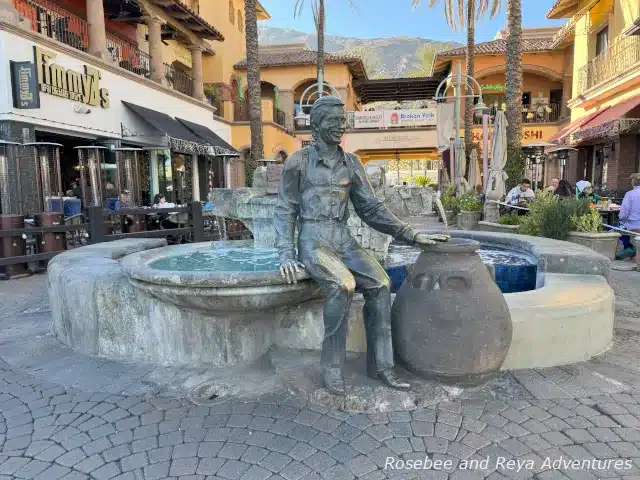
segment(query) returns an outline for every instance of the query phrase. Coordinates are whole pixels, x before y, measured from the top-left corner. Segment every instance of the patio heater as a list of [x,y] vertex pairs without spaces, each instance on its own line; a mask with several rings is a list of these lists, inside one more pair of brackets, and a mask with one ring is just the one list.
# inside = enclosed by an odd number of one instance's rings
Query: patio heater
[[20,162],[19,158],[22,145],[18,143],[8,142],[0,140],[0,214],[5,215],[23,213],[22,200],[21,183],[19,177],[19,166]]
[[62,179],[60,164],[60,150],[61,144],[44,142],[25,143],[24,148],[31,149],[31,153],[34,163],[37,182],[37,195],[39,208],[39,212],[63,212],[63,202]]
[[117,172],[117,189],[120,195],[120,206],[129,208],[141,206],[140,184],[140,159],[142,155],[142,149],[134,148],[115,148]]
[[[20,177],[20,154],[23,147],[19,144],[0,140],[0,230],[24,229],[24,206],[22,196]],[[23,256],[26,252],[26,240],[20,236],[14,237],[0,237],[0,258]],[[0,267],[0,272],[8,277],[24,274],[27,270],[25,263]]]
[[[133,208],[141,206],[140,183],[140,159],[142,155],[142,149],[134,148],[115,148],[116,164],[116,187],[119,194],[119,200],[120,208]],[[127,217],[123,224],[123,228],[129,233],[144,231],[145,219],[145,215],[132,215]]]
[[82,195],[83,207],[94,206],[104,206],[105,194],[104,177],[102,167],[105,162],[105,152],[108,147],[98,146],[80,146],[75,148],[78,153],[78,166],[80,173],[80,180]]

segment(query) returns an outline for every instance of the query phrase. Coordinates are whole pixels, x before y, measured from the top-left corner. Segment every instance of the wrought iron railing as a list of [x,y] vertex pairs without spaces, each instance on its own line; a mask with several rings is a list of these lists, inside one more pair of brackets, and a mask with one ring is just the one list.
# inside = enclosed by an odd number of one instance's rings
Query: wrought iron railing
[[12,0],[17,11],[29,21],[32,30],[65,44],[82,51],[88,51],[89,42],[88,29],[88,25],[85,20],[69,12],[46,0]]
[[114,60],[119,66],[129,71],[146,78],[150,78],[151,66],[151,59],[149,55],[141,51],[134,45],[124,40],[107,33],[107,49],[112,56]]
[[[552,123],[556,122],[562,118],[562,104],[532,105],[523,104],[522,107],[522,122],[527,124],[536,123]],[[491,122],[499,109],[496,107],[489,107],[489,113]],[[474,124],[478,125],[482,124],[482,120],[481,116],[477,115],[474,118]]]
[[287,128],[286,122],[287,120],[287,116],[285,112],[279,109],[274,107],[274,111],[273,118],[275,123],[285,128]]
[[182,71],[176,68],[172,65],[164,64],[165,68],[165,76],[172,88],[182,93],[187,95],[192,96],[192,92],[193,78],[185,72]]
[[612,43],[607,50],[594,58],[579,70],[578,75],[577,95],[593,87],[616,76],[624,73],[635,65],[640,64],[640,36],[629,36],[619,38],[616,42]]

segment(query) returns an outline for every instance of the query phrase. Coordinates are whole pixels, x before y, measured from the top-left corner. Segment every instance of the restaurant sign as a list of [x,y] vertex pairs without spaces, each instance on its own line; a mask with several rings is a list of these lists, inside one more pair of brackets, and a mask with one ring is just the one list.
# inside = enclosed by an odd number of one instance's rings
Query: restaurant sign
[[424,109],[390,110],[372,111],[354,112],[354,129],[379,128],[386,128],[416,126],[436,126],[436,108],[426,108]]
[[19,109],[36,109],[40,108],[40,102],[39,93],[34,64],[29,61],[18,62],[10,61],[10,67],[12,88],[13,104],[14,108]]
[[358,129],[375,128],[384,128],[384,116],[383,111],[365,111],[363,112],[355,112],[354,117],[354,128]]
[[42,49],[38,46],[34,46],[35,65],[37,74],[37,80],[41,91],[53,95],[94,106],[99,106],[106,109],[110,107],[109,91],[105,88],[100,88],[101,71],[84,64],[84,73],[64,68],[54,62],[56,54]]
[[481,90],[486,91],[484,90],[491,91],[505,91],[506,89],[504,84],[483,84],[485,85],[481,85]]

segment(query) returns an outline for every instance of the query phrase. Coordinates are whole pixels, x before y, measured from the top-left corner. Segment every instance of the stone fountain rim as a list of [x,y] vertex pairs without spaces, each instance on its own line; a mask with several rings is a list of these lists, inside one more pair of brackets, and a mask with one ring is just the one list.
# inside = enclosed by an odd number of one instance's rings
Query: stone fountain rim
[[[279,271],[247,272],[208,272],[174,271],[156,269],[149,266],[155,261],[168,256],[175,256],[209,249],[214,245],[229,246],[229,242],[201,242],[195,243],[169,246],[133,253],[120,259],[120,263],[124,272],[129,278],[142,282],[160,285],[172,286],[206,288],[228,288],[274,286],[287,285],[286,280],[281,276]],[[298,281],[311,284],[312,280],[302,268],[298,276]],[[235,241],[233,246],[244,246],[252,241]]]

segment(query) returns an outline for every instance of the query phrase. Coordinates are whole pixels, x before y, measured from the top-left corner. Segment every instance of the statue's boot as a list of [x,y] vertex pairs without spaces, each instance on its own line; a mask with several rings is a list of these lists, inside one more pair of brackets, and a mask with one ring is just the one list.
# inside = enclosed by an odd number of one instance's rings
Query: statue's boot
[[382,381],[382,383],[393,389],[404,390],[406,391],[411,389],[411,384],[402,381],[398,377],[395,371],[391,368],[378,372],[377,373],[376,378]]
[[364,316],[367,345],[367,373],[371,378],[380,380],[389,387],[401,390],[411,390],[411,385],[400,380],[393,368],[393,354],[390,311],[391,307],[391,299],[388,284],[381,287],[363,291],[365,303],[363,312]]
[[346,395],[346,390],[345,383],[343,373],[341,368],[337,367],[329,367],[324,370],[323,377],[323,382],[326,388],[332,393],[338,395]]

